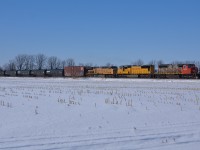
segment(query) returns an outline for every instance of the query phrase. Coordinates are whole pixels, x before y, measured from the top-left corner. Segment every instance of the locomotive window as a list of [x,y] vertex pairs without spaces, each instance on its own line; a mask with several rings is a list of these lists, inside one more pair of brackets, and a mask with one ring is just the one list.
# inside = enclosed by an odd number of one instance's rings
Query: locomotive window
[[191,64],[187,66],[189,67],[187,68],[191,68],[194,67],[194,66],[195,65]]

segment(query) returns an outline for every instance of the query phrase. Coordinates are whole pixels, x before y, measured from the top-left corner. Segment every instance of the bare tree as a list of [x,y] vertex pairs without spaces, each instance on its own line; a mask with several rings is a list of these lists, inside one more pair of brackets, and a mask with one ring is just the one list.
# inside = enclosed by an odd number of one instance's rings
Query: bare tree
[[85,64],[83,63],[79,63],[79,66],[85,66]]
[[3,69],[0,65],[0,71],[4,70]]
[[58,58],[54,56],[50,57],[49,56],[47,63],[49,69],[60,69],[64,68],[62,64],[63,62]]
[[16,70],[15,60],[14,62],[14,60],[10,60],[9,63],[5,64],[4,66],[4,70],[12,70],[10,71],[15,70]]
[[156,61],[155,60],[151,60],[149,63],[149,65],[156,65]]
[[158,60],[157,63],[158,66],[163,64],[165,63],[161,60]]
[[139,59],[131,64],[136,65],[140,66],[144,64],[144,62],[140,59]]
[[35,61],[36,65],[36,69],[40,69],[39,70],[43,69],[44,65],[45,66],[47,58],[44,54],[38,54],[37,56],[36,54]]
[[66,61],[64,59],[62,62],[61,60],[61,66],[63,70],[66,64]]
[[105,66],[107,67],[110,67],[114,65],[112,64],[108,62],[108,64],[107,62]]
[[196,67],[198,67],[200,70],[200,61],[195,61],[195,63],[194,63]]
[[23,70],[24,68],[26,57],[26,55],[22,54],[18,55],[15,57],[15,64],[17,69],[19,70]]
[[25,65],[24,69],[27,70],[32,70],[34,68],[35,62],[35,57],[32,55],[26,55],[25,59],[25,63],[24,67]]
[[172,61],[171,64],[175,65],[179,64],[183,64],[183,62],[181,61]]
[[69,66],[75,66],[75,62],[74,59],[70,58],[66,60],[66,65]]
[[36,60],[36,56],[32,55],[30,55],[29,58],[30,62],[29,63],[29,69],[32,70],[34,69]]
[[85,66],[90,67],[94,66],[93,65],[92,63],[86,63]]
[[195,64],[195,61],[186,61],[183,63],[188,64]]
[[62,61],[59,59],[57,59],[56,65],[56,69],[64,69],[64,67],[62,65]]
[[54,56],[50,57],[49,57],[47,62],[48,64],[48,68],[51,69],[56,69],[57,63],[58,58]]

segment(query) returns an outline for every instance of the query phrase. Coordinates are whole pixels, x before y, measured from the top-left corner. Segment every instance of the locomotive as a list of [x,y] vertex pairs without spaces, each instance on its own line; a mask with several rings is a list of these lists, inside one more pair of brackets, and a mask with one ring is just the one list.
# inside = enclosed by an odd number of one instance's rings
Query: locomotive
[[158,78],[162,77],[163,78],[174,78],[172,77],[177,78],[196,78],[198,75],[198,68],[194,65],[196,64],[179,64],[175,65],[169,64],[162,64],[164,65],[159,65],[158,67],[158,71],[157,76]]
[[171,78],[200,78],[200,74],[198,73],[198,69],[195,65],[195,64],[161,64],[163,65],[158,65],[158,69],[156,70],[154,65],[126,65],[118,67],[117,66],[103,67],[96,67],[74,66],[67,66],[63,68],[65,69],[56,69],[50,70],[52,69],[36,70],[16,70],[12,71],[4,70],[6,71],[1,70],[0,72],[0,76],[15,77],[100,77],[121,78]]

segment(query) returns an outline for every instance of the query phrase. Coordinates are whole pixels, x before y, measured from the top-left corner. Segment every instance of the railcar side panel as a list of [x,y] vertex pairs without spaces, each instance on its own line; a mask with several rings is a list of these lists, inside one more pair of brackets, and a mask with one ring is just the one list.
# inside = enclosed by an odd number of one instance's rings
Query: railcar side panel
[[85,74],[85,70],[83,66],[68,66],[64,68],[64,76],[69,77],[84,77]]

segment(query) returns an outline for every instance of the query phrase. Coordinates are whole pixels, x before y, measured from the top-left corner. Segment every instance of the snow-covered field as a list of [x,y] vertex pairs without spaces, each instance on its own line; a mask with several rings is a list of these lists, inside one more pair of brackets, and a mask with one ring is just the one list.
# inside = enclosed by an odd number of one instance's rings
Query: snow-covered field
[[0,150],[52,150],[56,149],[89,150],[138,150],[142,149],[153,150],[200,150],[200,80],[167,80],[133,79],[78,79],[50,78],[46,79],[42,78],[6,78],[2,77],[0,80]]

